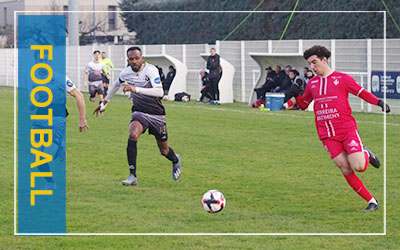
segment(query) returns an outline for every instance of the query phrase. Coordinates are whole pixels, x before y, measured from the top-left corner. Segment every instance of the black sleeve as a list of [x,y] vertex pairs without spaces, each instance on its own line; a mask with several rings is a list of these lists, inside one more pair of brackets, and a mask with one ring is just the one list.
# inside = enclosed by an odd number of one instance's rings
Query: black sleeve
[[210,56],[207,61],[207,69],[219,69],[220,64],[220,60],[219,55],[215,55],[215,59],[216,60],[212,61],[212,57]]
[[219,70],[220,64],[220,57],[217,53],[216,58],[216,59],[214,63],[216,69],[217,67]]
[[207,66],[206,67],[207,69],[211,69],[212,68],[211,61],[211,57],[208,57],[207,62]]

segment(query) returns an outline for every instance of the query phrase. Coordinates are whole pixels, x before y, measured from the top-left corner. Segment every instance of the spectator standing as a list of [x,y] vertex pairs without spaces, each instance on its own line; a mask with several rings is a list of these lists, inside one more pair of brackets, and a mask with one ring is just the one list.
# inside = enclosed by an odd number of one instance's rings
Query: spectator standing
[[211,82],[212,89],[212,93],[213,99],[211,103],[210,101],[210,104],[217,105],[219,104],[219,90],[218,86],[220,75],[219,68],[220,70],[220,57],[216,52],[215,48],[211,48],[210,53],[211,54],[208,58],[207,63],[207,69],[209,69],[209,75],[208,75]]

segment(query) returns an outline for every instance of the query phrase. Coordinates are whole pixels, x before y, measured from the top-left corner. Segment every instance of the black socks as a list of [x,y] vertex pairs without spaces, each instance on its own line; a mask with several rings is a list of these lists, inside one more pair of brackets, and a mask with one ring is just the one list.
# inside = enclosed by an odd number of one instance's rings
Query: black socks
[[169,151],[167,155],[165,157],[169,160],[173,162],[175,164],[179,161],[174,152],[172,148],[169,147]]
[[127,151],[128,165],[129,163],[130,173],[133,174],[136,178],[136,167],[137,149],[137,142],[132,140],[128,139]]

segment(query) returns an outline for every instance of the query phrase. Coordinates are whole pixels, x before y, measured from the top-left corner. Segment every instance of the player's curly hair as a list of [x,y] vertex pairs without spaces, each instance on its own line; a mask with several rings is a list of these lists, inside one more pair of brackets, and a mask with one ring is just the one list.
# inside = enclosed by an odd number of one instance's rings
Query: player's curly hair
[[308,49],[304,52],[303,56],[306,60],[310,57],[314,55],[315,55],[322,60],[325,56],[327,60],[328,59],[329,59],[331,55],[331,53],[326,47],[318,45],[316,45]]

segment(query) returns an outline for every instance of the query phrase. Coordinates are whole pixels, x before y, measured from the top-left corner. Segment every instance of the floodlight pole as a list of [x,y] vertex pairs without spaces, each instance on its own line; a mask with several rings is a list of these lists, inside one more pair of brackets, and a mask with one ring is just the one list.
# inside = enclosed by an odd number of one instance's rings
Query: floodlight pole
[[79,14],[76,12],[79,11],[79,2],[76,0],[69,0],[68,3],[68,10],[70,11],[68,14],[68,29],[69,45],[76,46],[80,45],[79,44]]

